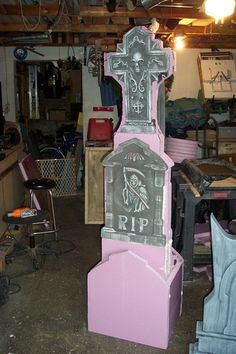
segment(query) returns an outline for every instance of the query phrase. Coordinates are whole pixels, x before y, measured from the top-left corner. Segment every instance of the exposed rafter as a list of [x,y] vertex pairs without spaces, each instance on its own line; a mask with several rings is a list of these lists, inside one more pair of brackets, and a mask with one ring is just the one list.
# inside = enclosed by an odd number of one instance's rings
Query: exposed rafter
[[106,17],[108,16],[112,18],[115,17],[143,18],[152,17],[167,19],[171,19],[194,18],[199,19],[210,18],[202,12],[198,11],[198,9],[174,8],[176,9],[167,8],[159,6],[150,10],[146,10],[145,8],[137,8],[131,11],[125,8],[119,8],[114,12],[110,13],[105,7],[81,7],[80,12],[80,16],[83,17],[87,16],[92,17]]
[[[35,5],[22,5],[22,9],[21,10],[20,4],[16,5],[2,4],[0,4],[0,15],[4,15],[13,16],[15,15],[20,17],[23,12],[24,16],[38,16],[39,12],[39,6]],[[58,3],[57,3],[45,6],[41,5],[40,10],[41,15],[44,16],[56,16],[58,13]]]
[[[109,12],[102,1],[95,3],[102,6],[93,6],[94,1],[90,0],[86,0],[80,1],[81,6],[77,5],[71,0],[58,0],[52,1],[48,4],[42,0],[40,5],[25,5],[17,0],[12,0],[16,4],[9,4],[8,0],[0,0],[0,30],[1,44],[7,43],[10,44],[10,36],[15,37],[18,35],[30,35],[30,33],[51,33],[52,40],[51,45],[73,44],[78,45],[86,43],[95,43],[96,39],[101,40],[105,44],[110,45],[112,39],[115,45],[122,38],[125,32],[135,25],[144,25],[148,26],[152,18],[156,18],[160,25],[156,36],[164,39],[174,35],[180,32],[184,34],[188,37],[188,47],[211,47],[214,40],[216,46],[236,48],[236,14],[229,18],[223,26],[216,26],[213,19],[205,15],[201,8],[203,1],[187,0],[178,1],[179,7],[177,7],[175,1],[168,1],[168,8],[161,4],[149,10],[139,5],[131,11],[125,6],[125,2],[119,4],[114,12]],[[65,6],[61,12],[60,9],[62,2]],[[190,4],[191,2],[192,6],[186,6]]]

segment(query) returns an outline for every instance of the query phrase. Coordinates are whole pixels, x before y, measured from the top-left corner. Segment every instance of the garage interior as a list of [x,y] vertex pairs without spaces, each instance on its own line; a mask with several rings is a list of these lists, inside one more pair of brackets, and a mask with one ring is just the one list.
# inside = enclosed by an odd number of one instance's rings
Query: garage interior
[[[1,330],[0,351],[4,353],[156,353],[179,354],[206,353],[203,348],[209,345],[209,353],[222,353],[221,344],[229,354],[236,341],[232,328],[235,316],[231,300],[235,290],[234,271],[236,175],[236,133],[235,102],[236,80],[235,14],[233,1],[233,13],[224,17],[206,14],[206,2],[201,0],[164,1],[148,0],[101,1],[87,0],[34,1],[0,0],[0,105],[1,109],[0,126],[0,196],[1,200],[0,243],[0,296]],[[129,273],[125,262],[131,266],[138,260],[155,274],[151,256],[144,257],[152,248],[163,248],[163,259],[173,259],[172,270],[181,258],[179,285],[170,286],[169,300],[175,296],[174,286],[179,293],[175,305],[179,310],[175,327],[171,329],[167,347],[151,345],[152,339],[133,341],[118,335],[106,335],[103,325],[109,327],[113,313],[99,311],[104,304],[97,297],[106,292],[106,279],[101,281],[101,289],[96,288],[94,277],[101,266],[107,267],[115,259],[124,272],[112,273],[111,279],[128,279]],[[144,37],[148,31],[151,43],[163,43],[158,49],[148,48],[148,55],[174,52],[162,77],[162,67],[157,69],[158,92],[154,84],[146,89],[157,93],[157,99],[147,100],[160,128],[155,133],[160,141],[164,138],[163,150],[155,151],[156,143],[139,136],[153,132],[149,113],[140,118],[142,124],[136,122],[129,110],[129,91],[123,90],[133,83],[126,79],[126,69],[130,64],[132,80],[139,77],[139,67],[146,55],[140,56],[134,69],[135,54],[130,53],[125,64],[126,40],[131,50],[135,40],[142,47],[143,43],[134,36],[134,42],[129,39],[136,27]],[[153,183],[158,187],[154,207],[149,205],[145,192],[150,192],[151,178],[142,165],[124,165],[122,174],[116,169],[125,154],[133,150],[159,162],[161,167],[164,160],[166,176],[158,171]],[[142,230],[149,227],[148,215],[152,215],[152,208],[155,215],[154,229],[163,228],[156,239],[147,237]],[[51,189],[57,225],[53,224],[53,208],[49,204],[47,218],[39,205]],[[40,227],[20,214],[12,218],[9,213],[32,212],[35,208]],[[214,309],[221,295],[225,305],[209,317],[209,298],[213,297]],[[111,187],[111,177],[120,183],[121,199],[114,196]],[[137,282],[130,281],[140,292],[136,299],[141,299],[143,275],[139,273]],[[38,166],[28,163],[23,173],[20,164],[29,153]],[[163,260],[163,283],[173,276]],[[100,313],[102,331],[92,329],[98,318],[90,312]],[[140,177],[139,190],[132,187],[132,172]],[[124,285],[120,290],[122,304],[126,307],[127,290]],[[225,330],[209,330],[216,327],[217,318],[225,322]],[[220,237],[223,243],[212,249],[212,227],[216,245]],[[169,323],[176,316],[171,304],[168,316]],[[27,187],[26,181],[34,178],[40,184]],[[146,102],[132,107],[138,115]],[[180,36],[184,43],[181,50],[176,47]],[[113,65],[112,54],[116,60],[122,52],[123,58]],[[211,342],[216,332],[217,350]],[[121,200],[124,204],[124,216],[119,210]],[[108,307],[112,290],[104,302]],[[162,217],[157,217],[159,206],[163,211]],[[138,327],[142,328],[145,319],[141,318]],[[53,179],[53,186],[43,184]],[[109,269],[103,278],[110,279]],[[47,233],[54,226],[53,236]],[[121,251],[124,244],[128,244],[126,251]],[[162,259],[162,252],[153,253]],[[116,175],[125,179],[123,185]],[[157,317],[158,325],[165,320]],[[123,60],[121,73],[117,69]],[[167,194],[169,182],[171,178],[171,189]],[[120,193],[114,181],[114,191]],[[132,201],[138,196],[138,204]],[[128,217],[133,212],[130,223]]]

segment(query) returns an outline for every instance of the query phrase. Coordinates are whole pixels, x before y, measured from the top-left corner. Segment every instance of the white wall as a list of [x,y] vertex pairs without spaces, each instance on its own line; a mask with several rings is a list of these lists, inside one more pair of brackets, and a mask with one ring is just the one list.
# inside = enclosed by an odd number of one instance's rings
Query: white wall
[[174,80],[171,92],[168,99],[173,100],[184,97],[191,98],[197,98],[198,92],[200,88],[200,82],[198,68],[197,63],[197,59],[200,52],[205,50],[193,49],[184,49],[180,51],[176,51],[176,71],[174,75]]
[[[184,50],[176,52],[176,69],[173,86],[169,98],[173,100],[179,98],[185,97],[192,98],[197,98],[198,92],[200,88],[200,83],[197,62],[197,58],[200,52],[209,51],[209,49],[184,49]],[[10,106],[10,111],[5,116],[7,120],[12,121],[16,121],[15,78],[14,74],[15,62],[13,52],[14,48],[10,47],[0,47],[0,59],[1,63],[0,68],[0,80],[2,84],[3,108],[8,102]],[[87,67],[83,67],[83,93],[84,123],[92,116],[92,106],[101,106],[101,98],[97,78],[92,76],[88,71]],[[44,57],[39,56],[31,52],[28,52],[27,60],[51,60],[66,59],[69,55],[72,56],[73,52],[71,48],[68,51],[68,47],[36,47],[35,49],[45,55]],[[83,63],[83,47],[74,47],[75,54],[76,58],[81,58]],[[236,51],[233,51],[233,52],[236,57]]]
[[101,100],[100,89],[98,83],[98,79],[97,77],[93,77],[92,73],[87,72],[89,71],[87,66],[83,66],[82,78],[83,86],[83,119],[84,123],[83,126],[83,130],[84,140],[86,140],[87,134],[87,127],[89,118],[90,118],[94,117],[93,108],[94,106],[98,106],[98,107],[102,105]]
[[[187,98],[198,98],[198,93],[200,89],[200,80],[197,62],[197,58],[201,52],[210,52],[210,49],[190,49],[186,48],[182,50],[176,51],[176,71],[174,75],[174,80],[171,92],[168,99],[173,100],[180,98],[186,97]],[[236,60],[236,50],[230,50],[233,54]]]

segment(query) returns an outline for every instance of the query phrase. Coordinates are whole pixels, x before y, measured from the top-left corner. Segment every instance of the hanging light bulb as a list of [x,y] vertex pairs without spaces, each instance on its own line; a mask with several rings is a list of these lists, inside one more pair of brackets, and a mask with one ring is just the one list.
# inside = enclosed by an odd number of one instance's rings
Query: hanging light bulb
[[176,51],[177,50],[182,50],[185,46],[184,40],[185,36],[183,35],[176,35],[174,39],[174,43]]
[[217,24],[220,20],[223,25],[224,19],[224,18],[233,14],[235,6],[235,0],[206,0],[205,3],[205,13],[209,16],[211,16],[215,18],[215,23]]

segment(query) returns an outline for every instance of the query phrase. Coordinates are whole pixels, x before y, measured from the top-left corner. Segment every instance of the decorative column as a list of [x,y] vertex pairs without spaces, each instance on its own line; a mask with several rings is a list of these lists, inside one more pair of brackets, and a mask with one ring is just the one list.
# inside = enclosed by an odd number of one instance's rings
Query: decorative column
[[[162,42],[155,39],[153,34],[144,27],[135,27],[124,36],[123,44],[118,44],[116,53],[107,54],[105,58],[105,74],[113,77],[122,85],[123,99],[123,112],[121,124],[114,138],[114,151],[106,157],[103,162],[105,169],[105,224],[101,231],[102,243],[102,260],[88,273],[88,330],[95,332],[160,348],[167,348],[169,339],[181,310],[182,296],[182,258],[172,247],[171,212],[171,185],[170,181],[172,161],[164,152],[164,136],[157,123],[165,118],[157,116],[157,109],[158,86],[174,71],[174,55],[170,48],[162,48]],[[158,102],[163,107],[164,102]],[[163,113],[163,108],[158,111]]]

